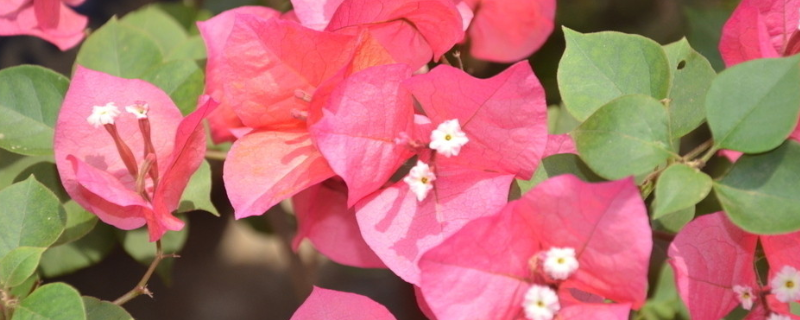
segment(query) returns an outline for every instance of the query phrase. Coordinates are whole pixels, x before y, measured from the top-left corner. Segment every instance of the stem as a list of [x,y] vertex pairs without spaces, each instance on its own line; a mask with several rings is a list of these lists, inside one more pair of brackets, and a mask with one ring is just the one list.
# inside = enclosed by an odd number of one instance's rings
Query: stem
[[711,147],[702,157],[700,160],[703,164],[707,163],[710,158],[714,156],[719,149],[718,147]]
[[215,150],[207,150],[205,156],[207,159],[224,161],[226,158],[228,153],[227,151]]
[[140,295],[145,294],[152,297],[152,292],[147,288],[147,284],[160,262],[166,258],[177,258],[178,256],[174,254],[164,254],[162,248],[161,240],[156,240],[156,256],[146,272],[142,278],[136,286],[128,292],[113,302],[116,305],[120,306],[137,297]]
[[298,299],[302,301],[310,294],[312,287],[312,282],[304,264],[298,255],[294,251],[291,246],[292,240],[291,230],[286,220],[286,214],[281,210],[266,214],[273,229],[277,234],[281,244],[281,250],[290,263],[289,270],[295,293]]
[[713,140],[709,139],[696,147],[684,156],[683,155],[683,160],[686,161],[694,160],[697,157],[703,152],[710,148],[713,144]]

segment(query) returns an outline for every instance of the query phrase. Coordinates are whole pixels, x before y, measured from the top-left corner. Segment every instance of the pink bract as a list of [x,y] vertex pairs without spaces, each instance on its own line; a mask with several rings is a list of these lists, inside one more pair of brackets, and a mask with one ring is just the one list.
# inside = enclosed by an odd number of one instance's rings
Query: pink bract
[[311,294],[308,298],[293,315],[291,320],[318,320],[322,319],[329,320],[392,320],[396,319],[386,308],[369,298],[364,296],[352,293],[338,291],[321,288],[315,286]]
[[0,36],[23,35],[36,36],[54,44],[63,51],[71,48],[78,44],[85,36],[84,30],[88,21],[86,17],[78,14],[71,9],[67,5],[75,6],[79,5],[84,1],[38,0],[13,0],[0,2]]
[[501,73],[489,79],[477,79],[456,68],[442,65],[436,67],[429,73],[411,78],[405,82],[409,89],[422,106],[434,127],[447,120],[458,119],[462,129],[470,140],[462,149],[460,155],[449,159],[461,165],[479,170],[499,171],[513,174],[522,179],[530,179],[539,163],[547,145],[547,114],[544,90],[527,62],[523,61],[513,65]]
[[378,41],[389,51],[396,61],[407,64],[414,70],[421,68],[432,59],[437,60],[464,37],[462,17],[452,0],[344,0],[339,6],[331,18],[326,30],[342,33],[355,34],[360,27],[368,28]]
[[[558,287],[558,294],[562,307],[558,314],[559,319],[583,319],[589,314],[598,319],[627,319],[630,308],[638,308],[645,302],[647,287],[647,275],[651,246],[649,222],[644,204],[632,179],[594,184],[586,183],[571,175],[562,175],[547,180],[516,201],[509,203],[499,214],[475,220],[423,256],[419,264],[421,271],[421,290],[427,303],[439,319],[485,318],[498,319],[522,319],[523,296],[533,283],[545,285],[535,257],[554,247],[574,247],[580,267],[566,280],[547,283]],[[602,299],[612,299],[618,304],[604,304]]]
[[319,252],[340,264],[364,268],[385,268],[385,264],[376,256],[363,239],[357,223],[354,209],[347,209],[347,188],[341,180],[332,178],[299,193],[292,198],[293,207],[298,221],[298,231],[292,243],[295,251],[303,239],[308,238]]
[[719,49],[725,63],[729,67],[736,64],[754,59],[787,56],[800,52],[800,32],[798,28],[800,21],[800,0],[742,0],[723,28]]
[[311,140],[307,128],[310,98],[321,83],[339,72],[351,61],[358,37],[310,30],[294,22],[275,19],[264,19],[251,15],[237,15],[224,49],[221,70],[229,74],[224,76],[223,94],[244,126],[253,129],[235,142],[225,163],[223,179],[237,218],[261,214],[278,202],[335,175]]
[[[78,66],[61,109],[55,130],[55,159],[62,182],[66,190],[74,200],[105,222],[125,230],[135,229],[147,223],[151,241],[157,240],[168,230],[180,230],[184,223],[172,215],[191,176],[201,163],[205,153],[205,138],[202,128],[202,120],[215,106],[214,101],[206,98],[198,110],[184,118],[176,106],[164,92],[145,81],[119,78]],[[125,106],[132,105],[139,101],[145,101],[150,107],[148,114],[161,183],[153,187],[151,179],[147,179],[146,191],[151,201],[145,199],[135,191],[136,177],[132,177],[123,162],[110,134],[102,127],[96,128],[86,120],[95,107],[113,103],[124,112],[114,121],[119,134],[132,151],[138,166],[144,162],[144,142],[136,117],[124,111]]]
[[419,284],[419,268],[417,264],[422,254],[442,241],[465,225],[469,221],[498,212],[506,203],[509,188],[513,175],[478,171],[464,168],[443,166],[436,171],[437,180],[433,191],[420,203],[406,182],[401,181],[366,198],[356,204],[356,216],[363,236],[367,243],[391,270],[406,281],[415,284]]
[[353,206],[357,201],[381,187],[403,163],[413,155],[413,151],[406,146],[393,141],[403,133],[412,136],[414,112],[413,100],[410,93],[400,85],[403,81],[411,76],[412,70],[402,63],[372,67],[353,74],[338,84],[325,99],[320,120],[309,128],[318,147],[336,173],[347,183],[349,191],[348,207]]
[[223,62],[225,45],[233,27],[236,16],[248,14],[267,19],[280,16],[280,12],[270,8],[258,6],[245,6],[223,12],[208,20],[196,23],[205,43],[207,53],[205,94],[212,96],[215,100],[220,102],[220,106],[208,117],[212,138],[215,143],[236,140],[236,135],[231,131],[244,126],[234,112],[230,103],[230,98],[225,96],[223,85],[228,77],[232,77],[231,73],[224,70],[225,66]]
[[740,304],[733,290],[734,285],[747,286],[753,289],[755,295],[765,295],[769,310],[757,299],[747,319],[765,319],[769,312],[777,312],[785,314],[789,312],[788,304],[777,301],[768,289],[758,283],[755,271],[756,244],[760,241],[770,267],[768,278],[772,278],[782,266],[800,266],[800,260],[795,251],[800,242],[800,232],[771,236],[759,236],[747,233],[729,221],[722,211],[699,217],[685,226],[670,245],[669,251],[670,263],[674,269],[678,291],[681,297],[686,304],[692,318],[701,320],[719,319],[724,317]]
[[525,59],[541,47],[553,31],[556,7],[556,0],[466,0],[462,2],[469,5],[475,13],[468,31],[468,35],[470,46],[470,53],[475,57],[483,60],[509,63]]

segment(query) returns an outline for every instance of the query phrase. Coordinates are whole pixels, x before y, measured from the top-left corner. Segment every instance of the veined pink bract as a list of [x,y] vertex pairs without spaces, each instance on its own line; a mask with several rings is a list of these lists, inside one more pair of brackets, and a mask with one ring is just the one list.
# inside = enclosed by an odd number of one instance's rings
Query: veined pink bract
[[[63,185],[73,199],[102,220],[121,229],[130,230],[147,224],[151,241],[158,240],[168,230],[180,230],[184,223],[172,215],[191,176],[201,163],[205,153],[205,138],[202,127],[202,120],[215,106],[215,102],[207,98],[197,111],[184,118],[166,93],[153,85],[141,80],[120,78],[78,66],[60,112],[55,131],[55,159]],[[143,120],[124,110],[105,128],[91,124],[87,119],[97,106],[113,106],[120,109],[133,106],[145,106],[147,129],[143,130]],[[116,132],[116,136],[130,152],[123,156],[111,131]],[[149,139],[152,148],[146,146]]]
[[52,43],[63,51],[71,48],[78,44],[85,36],[84,30],[88,21],[86,17],[78,14],[66,5],[75,6],[82,4],[83,0],[12,0],[0,2],[0,36],[21,35],[29,35],[38,37]]

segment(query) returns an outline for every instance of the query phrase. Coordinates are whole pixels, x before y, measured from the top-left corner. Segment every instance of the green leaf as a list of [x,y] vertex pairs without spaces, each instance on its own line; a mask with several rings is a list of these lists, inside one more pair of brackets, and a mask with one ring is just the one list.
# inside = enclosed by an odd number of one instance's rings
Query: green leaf
[[784,233],[800,230],[800,216],[797,211],[800,206],[800,150],[800,144],[793,141],[787,141],[778,148],[767,153],[752,155],[744,155],[734,164],[730,172],[719,181],[714,183],[714,189],[723,208],[732,222],[748,232],[759,234],[773,234]]
[[0,148],[0,190],[16,182],[21,172],[34,165],[37,163],[45,161],[53,161],[51,156],[25,156],[10,152]]
[[14,178],[14,183],[23,181],[32,175],[41,183],[56,195],[60,201],[68,201],[70,198],[62,184],[55,164],[51,159],[39,162],[29,166],[23,170]]
[[[141,264],[149,266],[155,257],[156,251],[156,246],[154,242],[149,242],[149,234],[146,227],[134,230],[126,231],[118,230],[117,234],[120,236],[120,242],[127,253]],[[189,224],[187,223],[181,231],[168,231],[161,239],[163,252],[166,254],[178,253],[182,249],[188,237],[189,228]],[[171,282],[171,275],[172,269],[175,259],[163,259],[156,269],[158,274],[168,286]],[[185,218],[179,217],[185,222]]]
[[548,106],[548,130],[549,134],[562,134],[570,132],[581,123],[573,117],[563,106],[557,106]]
[[82,45],[76,59],[76,65],[80,65],[93,70],[100,71],[116,76],[126,78],[138,78],[145,74],[149,69],[158,65],[162,62],[163,55],[154,39],[144,32],[124,24],[119,23],[113,16],[107,23],[89,36]]
[[670,102],[668,106],[670,121],[670,136],[674,139],[680,138],[700,126],[705,119],[705,111],[704,106],[706,94],[716,74],[710,63],[690,46],[685,38],[677,42],[664,46],[670,65],[670,69],[672,73],[672,84],[669,95]]
[[785,140],[796,126],[800,109],[800,56],[786,58],[753,60],[736,65],[722,72],[713,82],[706,98],[706,107],[709,126],[715,141],[715,148],[729,149],[749,153],[765,152],[778,146]]
[[202,37],[198,36],[192,36],[180,43],[166,56],[165,61],[180,60],[184,59],[195,60],[201,60],[207,58],[205,43]]
[[154,3],[153,5],[171,16],[191,35],[196,35],[200,33],[196,25],[196,21],[203,21],[211,18],[213,15],[210,11],[179,3]]
[[43,276],[51,278],[71,273],[93,265],[100,262],[111,252],[116,242],[114,231],[112,227],[103,223],[98,223],[93,230],[83,237],[75,241],[49,248],[43,255],[40,264],[40,269]]
[[582,34],[563,27],[566,40],[566,49],[560,62],[557,75],[561,96],[569,112],[581,121],[585,120],[603,105],[614,99],[627,94],[642,94],[651,96],[659,100],[666,98],[670,87],[670,75],[669,64],[665,52],[659,44],[649,39],[636,35],[632,35],[615,32],[603,32],[588,34]]
[[55,195],[31,177],[24,181],[0,190],[0,230],[0,258],[19,246],[48,247],[56,241],[64,229],[66,219],[64,211]]
[[193,60],[176,60],[162,64],[143,75],[142,79],[150,82],[165,91],[171,98],[181,111],[184,116],[187,115],[196,109],[198,97],[202,94],[204,87],[204,73]]
[[95,215],[87,211],[73,200],[70,200],[63,204],[63,208],[65,209],[67,222],[63,233],[54,245],[59,245],[75,241],[83,237],[93,229],[97,223],[98,219]]
[[62,75],[42,67],[25,65],[5,69],[0,71],[0,132],[0,148],[24,155],[52,155],[54,127],[60,107],[69,84],[69,80]]
[[191,177],[182,195],[180,205],[177,211],[179,213],[187,212],[197,210],[203,210],[219,216],[219,213],[211,201],[211,170],[207,160],[204,160],[199,168]]
[[86,318],[88,320],[133,320],[133,317],[123,308],[107,301],[102,301],[96,298],[87,296],[83,296],[83,302],[85,306]]
[[19,306],[15,310],[14,314],[11,320],[85,320],[86,318],[83,301],[77,290],[66,284],[58,282],[45,285],[35,290],[32,294],[21,301]]
[[23,283],[18,285],[14,287],[10,290],[10,294],[19,300],[21,300],[30,295],[34,290],[36,288],[41,284],[40,279],[38,274],[34,273],[27,279]]
[[564,154],[555,154],[543,159],[541,163],[535,172],[531,180],[516,180],[522,194],[526,193],[540,183],[549,178],[565,174],[572,174],[584,181],[591,182],[604,181],[586,166],[586,165],[577,155],[566,153]]
[[678,232],[695,217],[696,211],[696,207],[692,206],[687,208],[664,214],[659,218],[653,220],[653,229],[666,231],[674,233]]
[[156,6],[148,5],[124,16],[119,22],[121,25],[125,25],[139,30],[149,35],[158,45],[164,55],[170,52],[179,44],[186,40],[188,37],[187,31],[171,16]]
[[25,282],[35,272],[45,248],[33,247],[19,247],[12,250],[0,260],[0,285],[7,287],[15,287]]
[[794,302],[790,302],[790,311],[792,315],[800,315],[800,303]]
[[729,5],[724,8],[720,6],[710,6],[703,5],[699,6],[683,6],[686,19],[688,23],[688,32],[687,37],[689,41],[700,54],[707,58],[715,70],[718,71],[724,70],[725,66],[718,49],[718,45],[721,37],[721,31],[724,25],[730,17],[735,5]]
[[657,219],[669,213],[693,207],[707,196],[712,187],[712,179],[706,174],[696,169],[683,164],[673,164],[662,172],[657,181],[655,188],[655,199],[653,205],[654,208],[652,218]]
[[612,180],[620,179],[627,176],[648,173],[666,161],[670,156],[677,157],[670,149],[667,112],[662,104],[651,97],[642,95],[627,95],[612,101],[602,107],[572,133],[580,156],[594,172],[603,177]]

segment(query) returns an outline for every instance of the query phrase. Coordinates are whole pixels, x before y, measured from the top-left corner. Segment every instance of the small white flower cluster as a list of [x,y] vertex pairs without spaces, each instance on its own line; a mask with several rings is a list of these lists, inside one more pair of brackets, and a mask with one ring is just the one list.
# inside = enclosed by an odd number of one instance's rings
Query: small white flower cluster
[[411,190],[416,196],[418,201],[423,201],[426,197],[433,187],[432,182],[437,179],[435,175],[427,164],[421,161],[417,161],[417,163],[410,171],[408,175],[404,178],[404,182],[408,184]]
[[529,288],[524,297],[523,307],[526,318],[530,320],[552,320],[560,309],[561,308],[558,297],[555,291],[549,287],[535,284]]
[[752,288],[748,286],[734,285],[733,290],[736,294],[737,300],[742,304],[742,308],[746,310],[751,310],[754,302],[755,296],[754,296]]
[[92,113],[86,120],[96,128],[108,124],[114,124],[114,118],[119,117],[120,112],[117,106],[115,106],[113,102],[109,102],[104,106],[94,106]]
[[[91,114],[86,120],[96,128],[108,124],[114,124],[115,118],[120,115],[119,109],[113,102],[109,102],[104,106],[94,106]],[[137,119],[146,119],[149,108],[148,103],[138,101],[133,105],[124,107],[126,111],[135,115]]]
[[469,140],[461,129],[458,119],[453,119],[442,122],[431,134],[431,139],[430,148],[447,157],[456,156],[459,154],[461,149]]
[[770,283],[772,289],[772,293],[776,295],[776,299],[782,302],[788,303],[789,302],[800,300],[800,272],[792,266],[783,266],[781,270],[774,276]]
[[545,256],[543,266],[546,273],[549,277],[555,280],[565,280],[575,272],[579,267],[579,263],[575,256],[575,250],[572,248],[563,248],[553,247],[545,253]]
[[146,102],[138,101],[136,103],[130,106],[125,107],[126,111],[135,115],[137,119],[145,119],[147,118],[147,114],[149,110],[149,106]]

